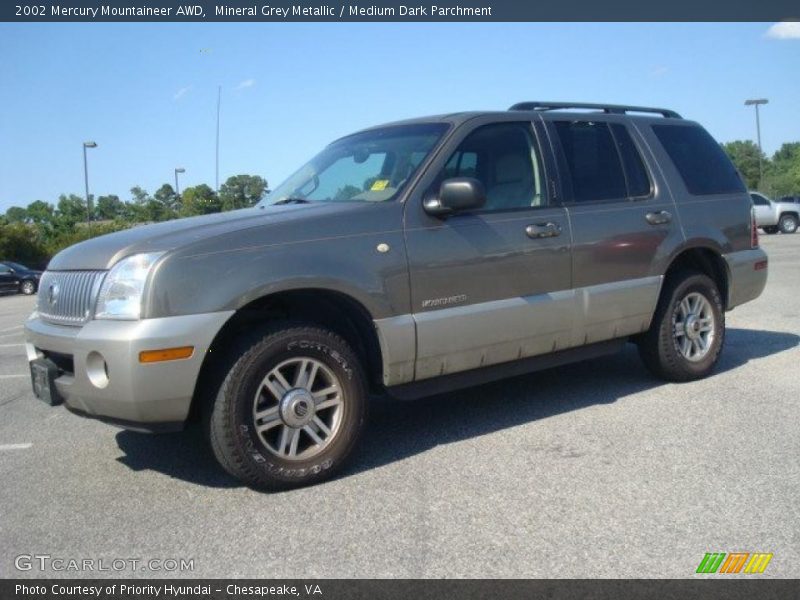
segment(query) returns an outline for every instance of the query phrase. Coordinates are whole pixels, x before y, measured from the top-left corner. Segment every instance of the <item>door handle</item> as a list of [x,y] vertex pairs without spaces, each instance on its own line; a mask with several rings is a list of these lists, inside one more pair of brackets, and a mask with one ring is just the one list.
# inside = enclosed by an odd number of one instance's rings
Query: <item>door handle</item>
[[555,237],[561,234],[561,226],[551,222],[541,223],[528,225],[525,230],[528,237],[533,238],[542,238]]
[[669,223],[672,219],[672,215],[667,211],[659,211],[655,212],[650,212],[645,215],[647,222],[652,225],[656,225]]

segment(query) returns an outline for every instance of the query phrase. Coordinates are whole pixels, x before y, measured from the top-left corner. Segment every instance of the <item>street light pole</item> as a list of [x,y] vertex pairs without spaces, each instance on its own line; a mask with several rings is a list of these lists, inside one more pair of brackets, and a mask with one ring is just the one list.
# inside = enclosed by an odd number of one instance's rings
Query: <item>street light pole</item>
[[760,128],[760,123],[759,106],[764,105],[768,103],[768,99],[760,98],[762,99],[749,99],[744,102],[745,106],[755,106],[756,123],[757,131],[757,144],[759,152],[759,187],[760,189],[763,177],[763,167],[762,150]]
[[89,192],[88,173],[87,150],[89,148],[96,148],[97,144],[93,141],[88,141],[83,143],[84,172],[86,201],[87,205],[87,224],[90,224],[92,216],[92,204]]
[[185,169],[183,168],[176,168],[174,169],[175,177],[175,190],[176,198],[180,198],[179,184],[178,179],[178,174],[181,173],[185,173]]

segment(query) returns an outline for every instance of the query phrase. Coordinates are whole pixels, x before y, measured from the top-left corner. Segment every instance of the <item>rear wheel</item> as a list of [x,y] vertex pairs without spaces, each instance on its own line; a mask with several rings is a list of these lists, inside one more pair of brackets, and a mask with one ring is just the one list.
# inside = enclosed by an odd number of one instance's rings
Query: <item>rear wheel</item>
[[692,271],[684,271],[668,278],[649,331],[642,336],[638,343],[640,355],[648,369],[659,377],[671,381],[688,381],[703,378],[712,371],[717,361],[723,344],[725,331],[723,306],[721,296],[715,282],[704,274]]
[[786,234],[795,233],[798,227],[798,218],[790,214],[786,214],[781,216],[779,223],[779,227],[781,232]]
[[345,341],[330,331],[318,327],[285,325],[243,344],[237,349],[239,356],[224,378],[211,411],[209,426],[211,446],[220,464],[230,473],[254,488],[269,490],[281,490],[320,482],[331,477],[345,462],[355,446],[366,418],[367,398],[362,369],[355,354]]

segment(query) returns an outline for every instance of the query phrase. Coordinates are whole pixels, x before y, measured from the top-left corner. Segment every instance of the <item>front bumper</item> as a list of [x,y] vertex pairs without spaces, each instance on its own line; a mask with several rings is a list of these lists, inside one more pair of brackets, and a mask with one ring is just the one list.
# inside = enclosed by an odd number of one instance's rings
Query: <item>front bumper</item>
[[768,258],[766,252],[760,248],[734,252],[724,255],[729,273],[729,284],[727,308],[730,309],[756,298],[763,292],[767,281],[768,269]]
[[[234,311],[129,321],[92,320],[81,327],[56,325],[43,321],[34,313],[25,324],[26,349],[29,362],[42,357],[53,357],[62,369],[54,384],[69,409],[79,414],[104,420],[132,429],[147,431],[160,431],[181,428],[187,417],[202,364],[212,340]],[[190,358],[143,364],[139,362],[139,352],[193,345],[194,351]]]

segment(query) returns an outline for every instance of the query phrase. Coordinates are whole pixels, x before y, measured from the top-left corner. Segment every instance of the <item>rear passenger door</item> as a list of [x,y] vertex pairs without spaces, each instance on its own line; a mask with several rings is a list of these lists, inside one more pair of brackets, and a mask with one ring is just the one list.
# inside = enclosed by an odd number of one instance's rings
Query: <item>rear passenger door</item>
[[657,257],[662,256],[682,238],[673,201],[665,186],[658,180],[656,170],[648,168],[644,143],[627,123],[587,115],[576,118],[555,119],[547,123],[557,158],[565,202],[573,232],[572,262],[576,304],[576,317],[573,344],[585,344],[637,333],[648,327],[656,304],[662,278],[655,266]]
[[[552,157],[542,151],[543,129],[537,133],[529,120],[462,125],[463,131],[451,139],[426,174],[427,180],[419,185],[419,194],[409,199],[406,210],[406,234],[411,283],[411,297],[417,336],[417,357],[415,374],[417,380],[497,364],[566,347],[572,330],[573,299],[571,289],[569,224],[564,207],[554,206],[547,188]],[[451,177],[472,177],[481,181],[488,197],[484,208],[439,218],[425,213],[423,199],[438,192],[441,182]]]

